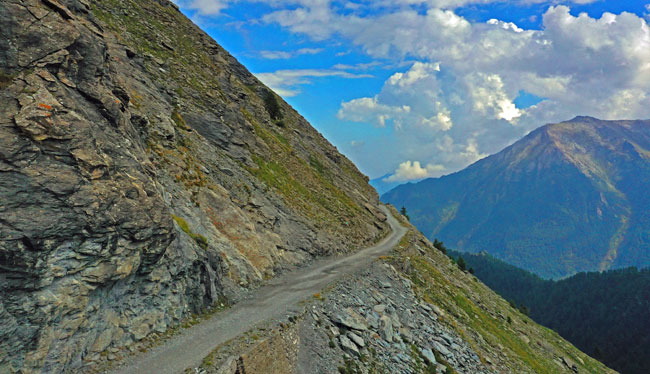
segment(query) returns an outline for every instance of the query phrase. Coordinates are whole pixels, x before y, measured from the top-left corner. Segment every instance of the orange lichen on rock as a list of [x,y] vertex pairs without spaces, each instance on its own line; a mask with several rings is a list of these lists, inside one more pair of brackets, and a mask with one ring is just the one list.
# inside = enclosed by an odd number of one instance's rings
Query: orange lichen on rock
[[41,103],[40,102],[39,107],[44,109],[52,111],[53,107],[47,104]]

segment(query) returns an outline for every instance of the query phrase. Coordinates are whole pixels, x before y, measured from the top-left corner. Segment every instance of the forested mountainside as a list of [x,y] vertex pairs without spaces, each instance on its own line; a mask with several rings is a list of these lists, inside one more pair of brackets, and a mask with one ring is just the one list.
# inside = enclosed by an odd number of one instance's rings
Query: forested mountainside
[[484,250],[507,262],[545,277],[559,278],[583,271],[594,271],[633,266],[644,267],[650,265],[650,188],[650,121],[603,121],[588,117],[577,117],[570,121],[543,126],[502,151],[479,161],[457,173],[416,183],[399,186],[382,196],[383,200],[398,207],[405,206],[414,224],[431,239],[437,237],[458,250],[476,253]]
[[598,272],[580,273],[568,278],[557,281],[545,280],[531,273],[508,264],[485,253],[475,254],[453,252],[449,254],[456,258],[462,256],[468,269],[472,268],[479,279],[506,299],[530,313],[530,317],[539,323],[554,330],[581,349],[624,374],[644,374],[650,370],[650,283],[650,267],[643,270],[630,268]]

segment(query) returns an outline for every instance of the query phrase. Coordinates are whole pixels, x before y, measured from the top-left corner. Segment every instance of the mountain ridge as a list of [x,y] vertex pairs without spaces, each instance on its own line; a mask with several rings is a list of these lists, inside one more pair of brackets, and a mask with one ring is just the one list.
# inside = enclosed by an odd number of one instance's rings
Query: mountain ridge
[[[597,270],[634,265],[643,266],[649,264],[648,236],[649,218],[642,208],[649,198],[642,192],[649,175],[650,121],[604,121],[582,116],[570,121],[546,125],[533,131],[501,152],[478,161],[461,171],[436,179],[429,179],[413,185],[400,186],[382,196],[383,200],[399,206],[405,205],[415,224],[432,238],[437,237],[462,250],[476,253],[484,249],[502,259],[547,277],[562,277],[578,271]],[[545,256],[546,264],[535,263],[535,256]],[[569,243],[566,251],[558,250],[560,243]],[[559,265],[550,264],[550,255],[559,260]],[[504,222],[511,222],[516,228],[505,226]],[[488,223],[499,229],[487,230]],[[588,233],[583,238],[578,232]]]
[[376,190],[379,195],[381,195],[402,184],[413,183],[413,181],[400,181],[390,182],[384,181],[395,174],[389,173],[382,176],[370,180],[369,183]]

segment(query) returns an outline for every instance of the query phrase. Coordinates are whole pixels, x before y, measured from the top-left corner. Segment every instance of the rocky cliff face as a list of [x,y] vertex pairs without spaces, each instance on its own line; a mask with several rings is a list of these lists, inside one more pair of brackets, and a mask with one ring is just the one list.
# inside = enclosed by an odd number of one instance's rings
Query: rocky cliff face
[[242,292],[281,271],[323,255],[349,251],[377,240],[386,233],[385,217],[378,209],[378,197],[362,174],[300,116],[167,1],[9,0],[0,3],[0,372],[46,372],[77,371],[96,360],[101,353],[166,330],[189,315],[224,301],[235,301]]
[[470,252],[486,251],[503,260],[545,277],[559,278],[583,271],[599,271],[630,266],[644,267],[650,265],[650,216],[647,209],[650,201],[650,121],[603,121],[588,117],[578,117],[573,120],[541,127],[499,153],[486,158],[457,173],[395,188],[381,198],[397,206],[405,205],[416,226],[431,238],[437,237],[453,248]]

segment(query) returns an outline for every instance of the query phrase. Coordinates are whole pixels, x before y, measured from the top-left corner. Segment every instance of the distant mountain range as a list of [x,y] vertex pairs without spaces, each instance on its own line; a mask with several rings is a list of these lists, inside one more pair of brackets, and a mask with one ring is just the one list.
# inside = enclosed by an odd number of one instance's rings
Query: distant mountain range
[[505,261],[545,277],[560,278],[582,271],[604,270],[632,266],[650,266],[650,127],[650,121],[604,121],[589,117],[577,117],[570,121],[543,126],[502,151],[479,161],[459,172],[439,178],[425,180],[418,183],[399,186],[383,195],[382,199],[398,207],[405,206],[414,224],[430,238],[440,238],[454,248],[475,253],[484,250]]
[[633,268],[613,270],[601,273],[596,272],[580,273],[560,281],[544,280],[533,274],[501,261],[484,252],[477,254],[458,253],[450,250],[449,255],[455,258],[462,256],[468,268],[472,268],[479,279],[506,299],[518,306],[523,306],[530,311],[530,316],[537,322],[556,331],[563,337],[584,351],[623,374],[647,374],[650,367],[650,277],[650,269],[640,270]]
[[399,181],[391,182],[385,181],[393,175],[391,172],[380,177],[370,180],[369,183],[380,195],[383,194],[400,185],[408,182]]

